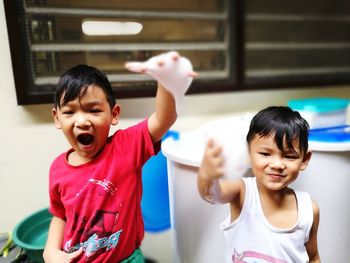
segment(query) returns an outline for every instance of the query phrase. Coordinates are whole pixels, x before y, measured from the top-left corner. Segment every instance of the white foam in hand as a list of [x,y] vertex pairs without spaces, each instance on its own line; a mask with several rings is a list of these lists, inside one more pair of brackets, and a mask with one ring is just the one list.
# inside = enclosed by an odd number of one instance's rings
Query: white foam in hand
[[183,98],[193,79],[197,74],[193,70],[191,62],[187,58],[180,56],[176,51],[171,51],[153,57],[144,62],[130,62],[126,63],[125,67],[129,70],[133,72],[140,73],[146,73],[150,75],[161,84],[173,95],[176,105],[176,110],[178,115],[181,113],[183,105]]
[[217,124],[209,128],[206,134],[206,140],[212,137],[213,141],[222,147],[222,155],[224,159],[224,178],[231,179],[237,179],[242,177],[247,171],[250,167],[248,148],[244,133],[243,133],[232,127],[227,125],[221,124]]

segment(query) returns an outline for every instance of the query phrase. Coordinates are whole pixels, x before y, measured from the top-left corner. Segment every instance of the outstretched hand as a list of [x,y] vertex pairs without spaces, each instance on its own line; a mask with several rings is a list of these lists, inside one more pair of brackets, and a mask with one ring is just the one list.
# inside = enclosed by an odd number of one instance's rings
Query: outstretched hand
[[136,73],[145,73],[150,75],[168,90],[173,96],[175,100],[176,105],[176,109],[178,116],[181,112],[182,108],[182,104],[183,98],[191,83],[194,77],[198,75],[193,69],[191,62],[187,58],[180,56],[176,51],[171,51],[153,57],[144,62],[129,62],[124,65],[129,70]]

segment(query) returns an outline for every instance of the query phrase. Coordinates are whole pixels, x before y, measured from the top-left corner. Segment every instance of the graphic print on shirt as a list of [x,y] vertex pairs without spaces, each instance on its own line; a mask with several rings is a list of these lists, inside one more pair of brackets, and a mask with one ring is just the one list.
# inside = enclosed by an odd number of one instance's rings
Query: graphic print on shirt
[[109,181],[105,179],[103,181],[94,179],[89,179],[89,183],[92,183],[102,186],[103,189],[107,192],[113,196],[115,191],[116,191],[116,186],[115,188],[114,184]]
[[232,262],[235,263],[287,263],[287,261],[286,261],[269,256],[258,252],[252,251],[245,251],[241,253],[239,253],[235,250],[234,249],[234,253],[232,256]]
[[[90,257],[98,252],[97,254],[107,251],[117,246],[122,229],[116,229],[116,227],[119,215],[119,211],[97,210],[92,217],[90,215],[84,216],[74,213],[72,217],[72,225],[70,229],[74,232],[71,236],[79,234],[81,242],[72,245],[72,238],[65,243],[64,250],[69,253],[76,251],[81,247],[83,248],[86,257]],[[88,183],[92,191],[94,199],[100,199],[105,200],[105,198],[111,198],[108,196],[113,196],[117,188],[109,181],[104,179],[103,181],[93,179],[89,179]],[[88,191],[81,191],[78,195],[82,198],[88,198],[86,192]]]

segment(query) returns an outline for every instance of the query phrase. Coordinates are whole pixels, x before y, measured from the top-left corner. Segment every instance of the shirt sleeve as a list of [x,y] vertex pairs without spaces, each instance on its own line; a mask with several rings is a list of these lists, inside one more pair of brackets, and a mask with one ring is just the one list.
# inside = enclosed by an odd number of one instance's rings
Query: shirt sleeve
[[129,156],[133,156],[134,162],[135,167],[142,167],[145,162],[151,157],[156,154],[160,151],[161,141],[157,142],[158,143],[153,144],[148,128],[148,119],[144,119],[143,121],[124,130],[119,130],[114,134],[113,139],[113,144],[117,147],[124,147],[126,153],[127,150]]
[[59,169],[57,169],[57,158],[52,165],[51,164],[49,179],[49,193],[50,201],[49,210],[51,214],[64,220],[65,222],[66,218],[66,214],[65,209],[61,200],[60,194],[60,190],[57,178],[57,171],[59,171]]

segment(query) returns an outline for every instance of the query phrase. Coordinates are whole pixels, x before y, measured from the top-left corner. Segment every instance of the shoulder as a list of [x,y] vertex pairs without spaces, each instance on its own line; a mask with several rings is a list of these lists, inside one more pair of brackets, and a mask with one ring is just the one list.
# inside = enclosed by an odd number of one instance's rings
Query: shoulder
[[318,227],[320,215],[320,209],[316,201],[311,197],[309,193],[300,191],[296,191],[298,192],[298,198],[302,197],[304,198],[300,200],[301,202],[298,201],[298,205],[299,205],[308,211],[307,214],[308,214],[310,219],[311,219],[312,224],[312,228],[316,228],[317,229]]
[[318,220],[317,221],[319,220],[320,210],[319,206],[318,205],[315,200],[311,199],[312,201],[312,206],[314,218],[314,220]]
[[319,213],[319,207],[315,200],[313,200],[313,199],[309,193],[307,192],[293,189],[293,190],[297,197],[298,203],[298,205],[304,205],[302,206],[309,210],[312,210],[314,215],[320,214]]
[[230,202],[230,206],[231,218],[232,220],[236,220],[239,216],[241,216],[243,209],[243,207],[248,206],[249,206],[251,198],[250,197],[250,192],[249,194],[253,182],[252,178],[242,178],[238,180],[234,180],[234,182],[232,182],[232,186],[231,191],[234,193]]
[[239,180],[241,191],[242,189],[243,198],[246,194],[247,191],[249,193],[254,192],[254,189],[257,189],[256,178],[254,177],[244,177]]
[[246,192],[249,191],[251,182],[250,178],[240,178],[242,179],[234,180],[228,180],[227,185],[228,190],[227,191],[231,193],[230,201],[231,205],[231,206],[235,206],[241,208],[242,208],[246,196]]
[[125,154],[129,156],[138,156],[142,158],[137,160],[145,161],[152,155],[158,152],[160,148],[160,142],[156,144],[153,144],[148,128],[147,123],[148,119],[146,117],[145,119],[124,129],[120,129],[115,132],[109,139],[109,143],[111,144],[111,149],[118,152],[118,154]]
[[60,154],[55,158],[51,164],[51,167],[55,167],[60,166],[65,162],[65,159],[67,155],[70,152],[68,151],[66,152],[64,152]]
[[147,136],[148,132],[147,125],[147,119],[144,120],[139,122],[131,125],[131,126],[124,128],[119,129],[114,132],[108,139],[107,144],[119,145],[118,146],[118,147],[122,147],[122,145],[126,145],[127,148],[131,147],[133,143],[138,141]]
[[119,137],[128,136],[132,134],[148,132],[147,119],[145,119],[128,127],[124,129],[118,129],[112,136],[112,138]]

